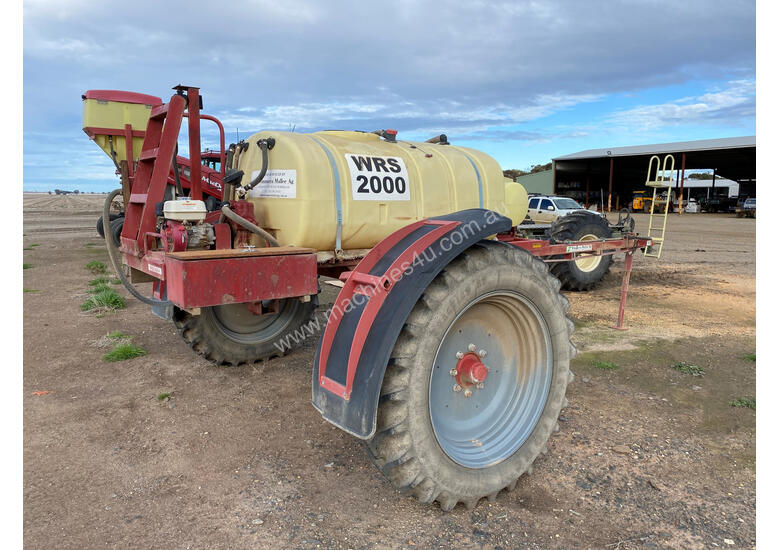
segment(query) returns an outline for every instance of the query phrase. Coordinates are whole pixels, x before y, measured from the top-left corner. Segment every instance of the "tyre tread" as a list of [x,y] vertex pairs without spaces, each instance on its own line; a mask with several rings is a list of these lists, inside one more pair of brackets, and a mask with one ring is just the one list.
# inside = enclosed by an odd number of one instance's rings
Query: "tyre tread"
[[[527,466],[516,479],[510,479],[502,489],[489,491],[479,495],[459,495],[447,490],[425,474],[423,466],[416,456],[412,441],[408,434],[407,425],[408,418],[403,407],[409,380],[409,370],[403,364],[410,364],[417,350],[415,339],[423,334],[433,311],[436,296],[447,296],[455,284],[463,280],[469,272],[500,263],[511,265],[520,264],[533,270],[555,291],[566,321],[569,343],[575,326],[566,315],[569,305],[568,300],[559,294],[561,284],[550,272],[544,263],[527,252],[494,242],[482,241],[455,260],[434,280],[413,309],[396,342],[383,383],[377,414],[377,430],[373,438],[366,443],[366,448],[371,459],[386,478],[402,493],[410,492],[420,503],[429,504],[437,500],[442,511],[451,511],[460,501],[470,510],[484,497],[492,502],[503,489],[513,490],[520,476],[533,472],[532,462],[547,446],[549,435],[544,438],[541,434],[557,431],[558,414],[544,416],[538,420],[544,427],[534,440],[529,440]],[[568,363],[563,372],[557,376],[557,383],[562,385],[564,404],[568,406],[565,396],[566,387],[571,378]],[[576,352],[574,345],[570,343],[569,351]]]

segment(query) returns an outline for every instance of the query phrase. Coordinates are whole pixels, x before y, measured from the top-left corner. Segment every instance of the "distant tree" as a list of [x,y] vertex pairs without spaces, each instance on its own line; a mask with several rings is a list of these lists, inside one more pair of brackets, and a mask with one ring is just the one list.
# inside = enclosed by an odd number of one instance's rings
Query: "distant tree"
[[553,169],[552,168],[552,162],[550,162],[546,164],[539,164],[531,166],[528,170],[512,169],[508,169],[503,171],[505,177],[515,180],[518,177]]

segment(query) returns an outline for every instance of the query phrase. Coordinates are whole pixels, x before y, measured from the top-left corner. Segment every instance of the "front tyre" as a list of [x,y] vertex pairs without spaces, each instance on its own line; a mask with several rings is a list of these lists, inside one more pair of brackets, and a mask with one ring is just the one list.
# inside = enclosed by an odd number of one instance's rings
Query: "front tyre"
[[[571,290],[589,290],[604,278],[608,271],[613,260],[613,255],[594,255],[582,254],[580,259],[564,262],[554,262],[550,270],[561,282],[564,289]],[[607,220],[600,216],[584,211],[576,211],[556,221],[551,227],[551,235],[556,242],[591,242],[609,238],[612,233]]]
[[437,500],[443,510],[450,510],[460,501],[471,509],[483,496],[493,500],[503,488],[513,488],[521,474],[531,472],[532,464],[557,426],[557,417],[566,403],[565,392],[570,378],[569,363],[575,352],[569,340],[574,325],[566,318],[567,300],[558,293],[560,283],[551,276],[543,263],[525,251],[495,242],[482,241],[457,258],[432,282],[413,309],[395,345],[385,375],[378,409],[376,434],[366,445],[374,462],[398,490],[412,492],[423,504]]

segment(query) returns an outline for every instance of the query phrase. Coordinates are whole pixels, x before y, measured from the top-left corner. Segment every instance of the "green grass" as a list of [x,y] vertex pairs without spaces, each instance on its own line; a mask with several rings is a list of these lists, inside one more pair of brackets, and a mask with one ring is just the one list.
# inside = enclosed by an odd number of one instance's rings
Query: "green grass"
[[167,392],[163,392],[165,393],[159,393],[157,397],[158,401],[162,401],[169,400],[171,397],[171,393]]
[[28,263],[23,263],[23,269],[29,269],[33,267],[33,265]]
[[113,331],[107,334],[107,337],[111,339],[118,340],[124,339],[128,339],[131,338],[120,331],[116,330],[118,331]]
[[596,360],[591,364],[597,368],[605,370],[615,370],[619,368],[619,366],[613,362]]
[[729,406],[740,408],[747,408],[755,410],[756,406],[756,401],[755,397],[742,397],[735,400],[729,402]]
[[102,261],[94,260],[87,263],[85,267],[89,270],[94,274],[104,274],[108,272],[106,266]]
[[114,278],[110,278],[106,276],[99,276],[88,283],[94,289],[88,292],[95,292],[94,288],[95,289],[105,290],[109,288],[109,284],[113,285],[117,285],[121,284],[121,280]]
[[106,284],[101,284],[103,285],[98,285],[91,288],[87,291],[88,293],[93,294],[109,291],[113,292],[113,290]]
[[81,306],[82,311],[99,310],[111,310],[122,309],[126,307],[126,303],[123,297],[110,288],[106,288],[105,290],[101,290],[88,298]]
[[755,362],[756,360],[756,353],[751,353],[744,356],[745,361],[746,360]]
[[146,355],[147,351],[135,345],[128,342],[129,343],[120,343],[115,346],[114,349],[103,356],[104,361],[113,362],[121,361]]
[[26,251],[28,250],[32,250],[36,247],[40,246],[40,244],[31,244],[30,246],[22,248]]
[[23,288],[23,292],[26,293],[37,293],[42,291],[35,289]]
[[694,376],[702,376],[705,372],[703,368],[697,365],[691,364],[684,361],[680,361],[671,366],[676,370],[684,374],[688,374]]

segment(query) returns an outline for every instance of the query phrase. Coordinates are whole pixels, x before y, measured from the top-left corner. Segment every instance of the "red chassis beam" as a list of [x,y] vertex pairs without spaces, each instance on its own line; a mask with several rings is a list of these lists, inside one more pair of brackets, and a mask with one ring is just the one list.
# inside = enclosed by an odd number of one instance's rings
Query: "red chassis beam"
[[155,278],[155,298],[162,299],[161,290],[164,284],[168,299],[176,306],[186,309],[236,303],[248,303],[269,300],[315,295],[318,291],[316,254],[308,249],[293,249],[286,247],[280,249],[259,249],[243,254],[236,249],[206,251],[202,253],[184,252],[167,254],[161,251],[149,251],[140,258],[129,254],[123,254],[125,264]]
[[623,253],[653,245],[651,238],[644,238],[631,234],[620,238],[608,239],[597,241],[559,243],[553,244],[549,240],[537,239],[520,239],[507,235],[499,235],[498,239],[509,244],[524,249],[548,263],[569,261],[595,255],[609,255]]
[[165,258],[167,298],[180,308],[204,307],[234,303],[243,303],[303,296],[316,295],[318,291],[316,261],[316,253],[298,254],[192,260],[183,260],[169,256]]

